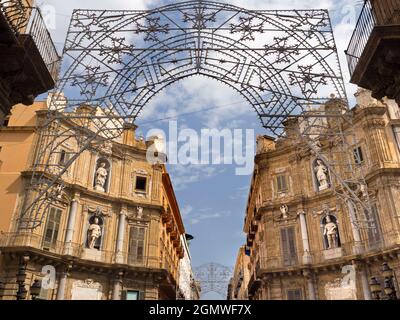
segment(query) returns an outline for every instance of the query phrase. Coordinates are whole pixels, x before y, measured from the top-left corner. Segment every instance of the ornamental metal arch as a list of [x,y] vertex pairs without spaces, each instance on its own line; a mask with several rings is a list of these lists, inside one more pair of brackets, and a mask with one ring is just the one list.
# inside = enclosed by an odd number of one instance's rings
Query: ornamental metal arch
[[58,85],[58,91],[68,89],[68,96],[71,102],[68,106],[71,111],[82,103],[97,104],[103,109],[125,118],[136,119],[140,112],[152,97],[165,87],[182,79],[195,75],[202,75],[211,77],[230,86],[244,96],[257,113],[263,126],[273,135],[280,135],[282,131],[282,121],[291,115],[300,115],[304,110],[323,105],[332,94],[345,100],[345,91],[329,16],[327,10],[253,11],[226,4],[208,1],[190,1],[173,4],[147,11],[100,11],[80,10],[74,11],[64,49],[64,73]]
[[[43,213],[50,204],[60,198],[64,187],[63,175],[85,149],[99,147],[106,140],[119,138],[125,126],[135,122],[142,110],[155,95],[168,86],[188,77],[199,75],[213,78],[229,86],[241,94],[255,111],[270,135],[277,137],[284,135],[283,124],[288,118],[296,117],[307,120],[300,135],[314,135],[313,127],[320,128],[325,104],[332,99],[332,93],[347,110],[347,99],[328,10],[249,10],[224,3],[198,0],[181,2],[146,11],[130,10],[121,11],[109,10],[74,10],[69,27],[63,52],[61,74],[56,87],[49,100],[49,111],[41,126],[40,134],[43,140],[35,158],[29,189],[31,193],[25,201],[20,221],[20,228],[34,229],[43,222]],[[60,151],[60,146],[71,140],[76,141],[77,149],[71,150],[67,162],[60,164],[53,159]],[[315,153],[320,152],[313,142],[308,141]],[[346,185],[351,197],[357,198],[353,191]],[[90,131],[86,128],[90,120]],[[62,125],[69,120],[69,126]]]
[[210,293],[215,293],[219,295],[222,299],[226,299],[228,291],[228,287],[232,276],[233,276],[234,268],[230,267],[217,263],[207,263],[194,268],[194,275],[196,280],[200,282],[201,294],[201,299],[205,296]]

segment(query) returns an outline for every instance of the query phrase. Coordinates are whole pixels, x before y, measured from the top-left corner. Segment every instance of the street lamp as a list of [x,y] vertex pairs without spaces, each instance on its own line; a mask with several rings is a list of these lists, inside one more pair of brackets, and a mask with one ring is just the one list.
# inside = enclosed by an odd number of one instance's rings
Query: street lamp
[[397,298],[396,292],[394,284],[394,275],[393,271],[389,266],[387,262],[384,262],[382,266],[382,274],[384,278],[384,290],[386,297],[387,295],[388,300],[396,300]]
[[[393,271],[389,266],[387,262],[383,263],[381,271],[384,278],[383,289],[376,277],[372,277],[370,283],[370,289],[373,296],[375,300],[397,300],[396,290],[394,283],[394,275]],[[382,292],[385,294],[381,297]]]
[[37,279],[36,279],[32,285],[31,284],[30,290],[30,294],[32,298],[32,300],[36,300],[37,296],[41,295],[40,294],[41,288],[41,281]]
[[380,300],[381,286],[376,277],[372,277],[370,283],[370,288],[372,295],[373,293],[374,300]]
[[24,264],[20,264],[17,275],[17,280],[18,286],[17,297],[16,295],[17,300],[24,300],[26,297],[27,289],[26,291],[25,285],[26,273],[26,269]]

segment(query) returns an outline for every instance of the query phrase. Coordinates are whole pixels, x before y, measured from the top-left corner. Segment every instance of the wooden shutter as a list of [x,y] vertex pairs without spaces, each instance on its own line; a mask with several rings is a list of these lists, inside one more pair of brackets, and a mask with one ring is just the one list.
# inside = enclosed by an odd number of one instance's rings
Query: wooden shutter
[[130,229],[129,251],[129,257],[131,261],[131,262],[135,263],[136,262],[142,262],[144,257],[144,248],[145,228],[144,228],[133,226]]
[[53,207],[51,207],[48,214],[46,224],[44,235],[44,237],[43,248],[48,249],[53,249],[56,247],[58,236],[60,224],[61,216],[61,210]]
[[282,250],[283,262],[285,266],[287,266],[294,265],[297,261],[297,252],[296,247],[295,232],[294,227],[288,227],[290,228],[285,228],[281,229],[281,242]]
[[371,221],[371,222],[368,229],[368,239],[370,244],[373,244],[380,241],[381,239],[381,230],[378,211],[376,205],[377,204],[373,204],[371,209],[372,213],[365,209],[365,213],[367,220]]

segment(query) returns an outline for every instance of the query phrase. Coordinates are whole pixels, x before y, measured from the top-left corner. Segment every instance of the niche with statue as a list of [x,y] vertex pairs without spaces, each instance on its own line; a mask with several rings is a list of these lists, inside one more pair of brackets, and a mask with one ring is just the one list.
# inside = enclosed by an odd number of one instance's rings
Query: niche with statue
[[93,185],[95,190],[103,192],[108,192],[110,177],[111,165],[109,161],[107,159],[103,158],[99,158],[96,163],[96,167],[94,177]]

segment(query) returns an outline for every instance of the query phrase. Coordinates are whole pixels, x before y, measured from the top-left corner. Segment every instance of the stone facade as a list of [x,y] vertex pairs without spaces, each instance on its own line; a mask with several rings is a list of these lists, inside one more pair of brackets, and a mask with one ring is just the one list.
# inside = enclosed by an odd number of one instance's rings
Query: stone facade
[[234,271],[234,276],[230,282],[230,289],[228,293],[228,300],[248,300],[248,283],[250,279],[250,271],[248,267],[250,260],[249,256],[246,253],[246,247],[242,246],[239,250],[236,261]]
[[[40,226],[31,232],[19,230],[19,219],[25,200],[33,196],[26,187],[31,178],[37,145],[44,143],[38,135],[35,126],[42,121],[48,111],[46,102],[37,102],[31,107],[15,106],[8,125],[0,129],[0,201],[1,205],[0,230],[0,281],[5,284],[4,299],[14,299],[17,290],[16,277],[19,267],[25,268],[26,277],[25,286],[28,291],[34,280],[41,280],[42,288],[39,299],[96,299],[100,300],[139,299],[175,299],[180,272],[180,260],[185,257],[185,250],[181,241],[185,231],[170,178],[164,165],[149,163],[146,159],[146,152],[155,139],[146,140],[135,137],[135,125],[126,126],[121,137],[92,147],[82,153],[62,177],[66,186],[59,197],[48,209]],[[57,153],[49,155],[57,170],[69,159],[69,155],[76,147],[74,138],[60,145]],[[92,107],[83,105],[81,112]],[[67,127],[72,124],[66,121],[62,125]]]
[[[258,148],[248,202],[244,230],[247,235],[247,248],[250,252],[249,262],[245,267],[251,272],[247,288],[249,298],[266,300],[307,299],[371,299],[369,288],[369,277],[376,276],[382,281],[381,267],[383,262],[387,262],[400,280],[400,151],[398,106],[392,101],[378,101],[371,98],[371,93],[360,89],[357,95],[357,106],[349,111],[356,139],[348,142],[349,150],[354,170],[362,170],[365,175],[367,186],[358,192],[368,194],[373,210],[364,212],[359,208],[350,207],[336,196],[340,185],[335,176],[307,150],[307,146],[290,139],[275,140],[266,136],[258,138]],[[337,144],[324,145],[324,154],[335,156]],[[238,277],[241,268],[236,268],[234,279]],[[358,228],[353,222],[352,215],[357,217]],[[351,129],[344,125],[344,132]],[[244,254],[240,250],[239,257]]]
[[181,242],[185,253],[184,257],[180,261],[180,265],[179,284],[178,282],[179,290],[178,295],[179,299],[186,300],[200,300],[200,293],[201,289],[199,285],[195,280],[192,268],[191,257],[189,249],[189,242],[186,238],[186,235],[181,235]]

